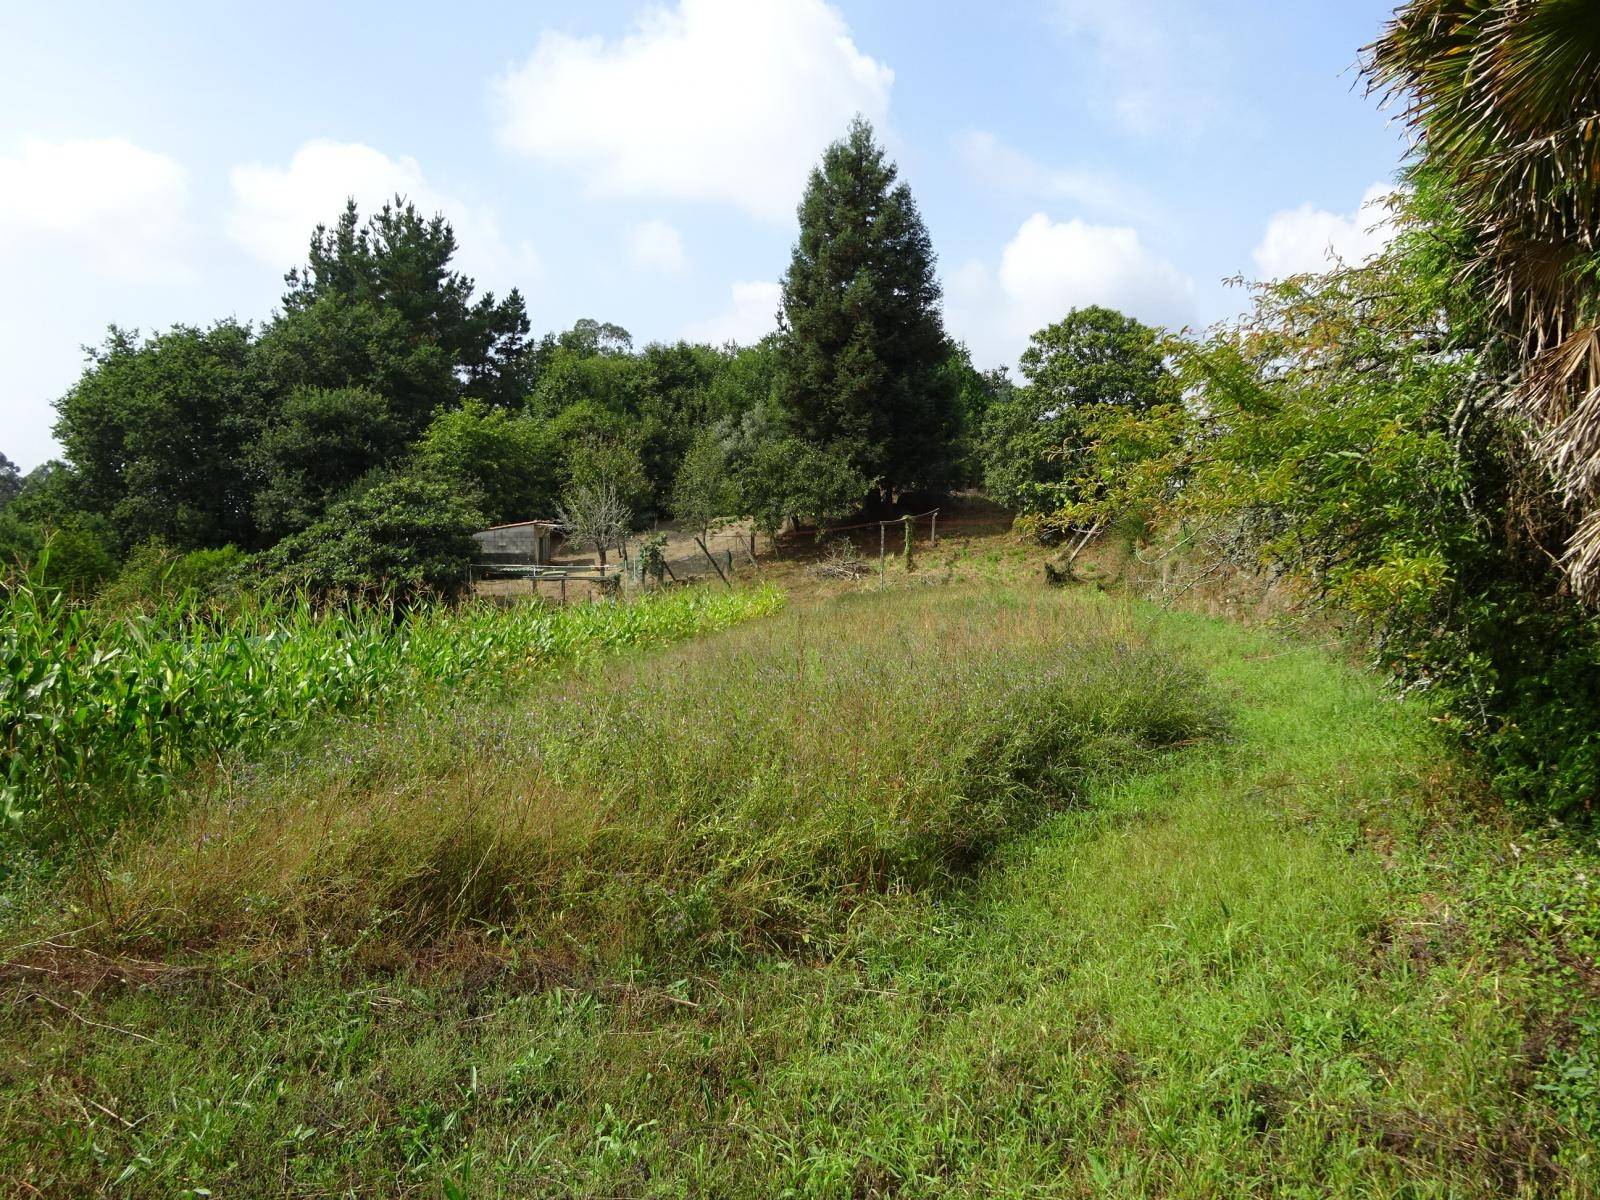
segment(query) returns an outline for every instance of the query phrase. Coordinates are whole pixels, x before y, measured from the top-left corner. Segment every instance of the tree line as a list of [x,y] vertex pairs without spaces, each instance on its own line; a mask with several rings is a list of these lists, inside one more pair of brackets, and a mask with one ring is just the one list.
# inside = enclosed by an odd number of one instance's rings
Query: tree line
[[311,236],[307,261],[289,273],[279,309],[260,326],[227,319],[152,335],[112,327],[75,385],[55,403],[63,457],[19,479],[14,467],[0,467],[0,555],[13,564],[48,558],[55,581],[85,592],[119,571],[198,552],[221,564],[250,560],[263,577],[319,590],[454,586],[471,551],[470,532],[488,524],[577,513],[603,493],[628,527],[665,515],[699,522],[742,516],[772,534],[789,518],[820,520],[853,511],[871,497],[950,489],[976,480],[976,440],[988,401],[1004,381],[978,372],[943,327],[933,248],[911,192],[862,120],[825,151],[805,190],[775,333],[750,347],[635,343],[625,328],[592,319],[535,339],[519,291],[496,297],[454,268],[456,238],[444,215],[424,216],[402,198],[364,217],[353,204]]
[[[1594,240],[1600,225],[1600,28],[1591,5],[1560,0],[1416,0],[1401,7],[1364,57],[1371,86],[1395,93],[1417,138],[1390,205],[1396,236],[1374,260],[1254,286],[1248,315],[1201,338],[1164,338],[1157,349],[1172,377],[1142,403],[1062,406],[1052,363],[1055,335],[1036,340],[1028,363],[1050,408],[1019,413],[1007,436],[1040,452],[1020,455],[991,487],[1008,489],[1038,529],[1117,532],[1149,558],[1191,563],[1202,573],[1230,566],[1293,580],[1304,603],[1346,624],[1403,689],[1428,697],[1444,728],[1479,758],[1498,790],[1543,814],[1590,820],[1600,799],[1600,259]],[[1066,360],[1087,394],[1124,391],[1130,380],[1084,369],[1094,354]]]

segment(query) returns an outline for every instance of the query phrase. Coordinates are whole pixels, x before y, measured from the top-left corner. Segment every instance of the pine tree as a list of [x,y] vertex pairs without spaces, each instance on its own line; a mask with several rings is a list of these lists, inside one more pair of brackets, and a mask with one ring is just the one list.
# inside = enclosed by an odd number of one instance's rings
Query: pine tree
[[956,399],[943,365],[951,352],[939,308],[940,292],[931,242],[909,188],[875,142],[872,127],[858,116],[844,139],[830,146],[811,176],[799,211],[800,233],[784,283],[780,316],[778,396],[793,432],[812,444],[844,455],[854,468],[889,492],[941,486],[949,481],[958,422]]

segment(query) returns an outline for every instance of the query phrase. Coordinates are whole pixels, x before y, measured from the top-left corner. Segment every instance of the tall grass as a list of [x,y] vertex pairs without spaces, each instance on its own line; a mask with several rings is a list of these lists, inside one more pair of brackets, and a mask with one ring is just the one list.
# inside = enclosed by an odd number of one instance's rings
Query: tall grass
[[715,594],[694,589],[653,595],[630,604],[598,604],[556,609],[531,604],[505,608],[484,604],[402,610],[380,604],[333,608],[269,600],[227,610],[197,611],[181,596],[147,611],[111,615],[74,604],[63,593],[21,583],[0,597],[0,845],[9,845],[13,867],[20,849],[41,857],[72,843],[94,843],[127,819],[154,809],[184,772],[234,753],[251,753],[329,716],[394,708],[442,691],[476,690],[627,649],[661,644],[778,610],[783,596],[771,588]]
[[[1597,1196],[1595,975],[1600,929],[1595,848],[1498,818],[1436,736],[1429,712],[1325,655],[1244,629],[1078,590],[1050,597],[949,588],[818,606],[610,669],[605,679],[531,698],[351,728],[334,743],[220,782],[123,859],[112,897],[155,934],[216,936],[210,954],[183,944],[75,954],[64,936],[1,954],[0,959],[0,1196],[800,1197],[1401,1197],[1423,1200]],[[630,956],[586,972],[528,951],[542,929],[582,950],[631,927],[596,920],[632,895],[635,929],[689,952],[749,913],[758,937],[787,936],[793,951],[653,973]],[[1168,755],[1152,749],[1204,719],[1188,673],[1144,646],[1149,638],[1199,665],[1230,706],[1229,736]],[[558,786],[570,834],[541,846],[528,826],[500,847],[461,834]],[[1069,751],[1051,783],[993,747],[1053,744]],[[1034,685],[1067,698],[1057,731],[1042,699],[1007,726],[1003,705]],[[418,946],[416,935],[499,912],[499,928]],[[454,896],[477,863],[518,885]],[[1070,805],[963,871],[993,841],[1067,800]],[[1095,773],[1083,758],[1097,751],[1149,770]],[[773,881],[768,903],[749,908],[736,880]],[[519,740],[527,730],[559,732],[539,752]],[[796,818],[763,824],[762,802]],[[940,674],[908,682],[915,661]]]
[[120,930],[173,942],[275,942],[307,933],[344,942],[377,936],[409,946],[464,928],[494,927],[532,951],[608,960],[697,958],[765,946],[790,948],[828,935],[864,900],[891,890],[937,888],[1050,807],[1071,801],[1087,778],[1216,727],[1216,712],[1196,675],[1166,655],[1134,644],[1121,627],[1088,628],[1050,598],[1020,604],[963,591],[836,604],[823,623],[801,612],[517,700],[410,715],[273,763],[259,776],[223,780],[183,810],[181,822],[119,865],[110,902]]

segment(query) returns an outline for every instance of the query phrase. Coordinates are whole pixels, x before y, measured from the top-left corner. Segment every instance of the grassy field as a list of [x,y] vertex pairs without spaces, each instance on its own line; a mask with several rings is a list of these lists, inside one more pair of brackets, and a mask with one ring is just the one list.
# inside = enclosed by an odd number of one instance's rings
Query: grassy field
[[1497,811],[1431,738],[1429,716],[1324,653],[1221,622],[1083,591],[1052,593],[1014,582],[1000,553],[944,564],[955,583],[819,598],[721,635],[624,661],[568,685],[366,724],[195,788],[170,817],[28,911],[10,933],[0,1063],[0,1187],[13,1195],[826,1196],[1592,1196],[1600,1170],[1597,857],[1572,834],[1523,828]]
[[487,603],[402,610],[380,602],[321,608],[302,601],[258,600],[217,608],[180,595],[151,608],[105,613],[24,581],[0,593],[0,876],[52,868],[65,852],[97,844],[126,822],[159,811],[175,785],[198,768],[214,771],[351,713],[381,713],[530,680],[558,669],[580,670],[611,656],[714,631],[782,606],[781,591],[758,587],[727,595],[698,589],[648,595],[632,603],[501,608]]

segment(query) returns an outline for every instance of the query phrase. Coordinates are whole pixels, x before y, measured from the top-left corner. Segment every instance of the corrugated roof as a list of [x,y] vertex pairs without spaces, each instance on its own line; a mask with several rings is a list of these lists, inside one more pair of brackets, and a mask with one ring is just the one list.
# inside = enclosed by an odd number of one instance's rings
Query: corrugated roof
[[552,529],[557,528],[558,522],[547,520],[529,520],[525,521],[514,522],[488,527],[477,532],[489,532],[497,530],[533,526],[540,526]]

